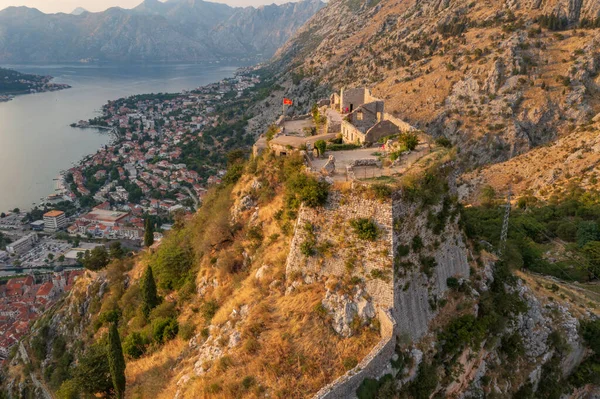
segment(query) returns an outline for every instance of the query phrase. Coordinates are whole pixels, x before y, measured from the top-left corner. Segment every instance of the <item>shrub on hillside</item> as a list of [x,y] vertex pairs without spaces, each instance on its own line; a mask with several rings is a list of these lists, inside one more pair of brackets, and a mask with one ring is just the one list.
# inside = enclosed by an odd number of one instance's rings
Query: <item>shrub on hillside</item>
[[385,184],[374,184],[370,186],[371,191],[372,191],[376,198],[382,201],[387,199],[390,198],[393,192],[392,188],[389,185]]
[[123,350],[126,355],[131,358],[136,359],[142,357],[146,351],[146,348],[149,343],[147,339],[139,332],[133,332],[126,337],[123,341]]
[[324,181],[320,181],[314,176],[301,172],[299,172],[290,177],[286,185],[287,190],[286,195],[286,204],[292,209],[298,209],[299,205],[302,203],[312,208],[324,205],[328,197],[329,191],[329,184]]
[[452,143],[451,142],[448,138],[444,137],[438,137],[435,142],[436,144],[445,148],[450,148],[452,147]]
[[412,151],[418,146],[419,142],[419,140],[417,134],[410,132],[404,132],[406,133],[401,133],[399,137],[399,142],[403,144],[406,148],[407,150]]
[[97,271],[102,269],[106,267],[110,261],[109,253],[103,245],[95,247],[92,251],[87,250],[84,255],[82,261],[83,266],[88,269],[93,271]]
[[167,290],[179,289],[184,283],[193,263],[194,256],[186,230],[183,230],[178,232],[172,231],[168,236],[164,238],[162,244],[151,259],[151,263],[154,275],[160,288]]
[[373,220],[365,218],[361,218],[357,219],[350,220],[350,224],[353,229],[355,234],[361,239],[369,241],[375,241],[379,237],[380,233],[376,223]]
[[154,320],[152,324],[152,336],[155,341],[159,343],[164,343],[176,337],[178,333],[179,326],[177,320],[173,318],[159,318]]

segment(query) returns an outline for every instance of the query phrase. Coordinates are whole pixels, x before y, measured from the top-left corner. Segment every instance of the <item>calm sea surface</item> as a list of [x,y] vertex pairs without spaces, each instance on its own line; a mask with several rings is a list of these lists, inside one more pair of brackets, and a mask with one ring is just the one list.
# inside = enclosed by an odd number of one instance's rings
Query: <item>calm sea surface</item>
[[233,74],[238,66],[192,65],[143,65],[139,66],[97,65],[12,65],[7,66],[22,72],[54,76],[57,83],[71,84],[71,89],[55,92],[19,96],[7,103],[0,103],[0,212],[19,207],[26,210],[56,189],[54,180],[61,170],[67,169],[84,156],[93,153],[111,139],[108,134],[89,129],[84,130],[71,128],[69,124],[83,119],[87,120],[98,115],[102,106],[109,100],[136,94],[167,92],[177,92],[218,81]]

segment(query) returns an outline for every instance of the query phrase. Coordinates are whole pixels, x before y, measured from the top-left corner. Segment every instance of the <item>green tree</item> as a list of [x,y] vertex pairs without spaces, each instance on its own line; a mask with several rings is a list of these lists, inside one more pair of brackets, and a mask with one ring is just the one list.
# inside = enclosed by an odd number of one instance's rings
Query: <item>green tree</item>
[[152,324],[152,331],[153,337],[157,343],[164,343],[176,337],[178,332],[179,326],[177,320],[174,318],[170,318],[160,317],[155,320]]
[[126,367],[120,338],[116,322],[113,322],[109,328],[108,343],[108,360],[110,372],[112,379],[113,385],[117,398],[122,399],[124,396],[126,386],[125,367]]
[[93,344],[79,359],[78,365],[74,371],[74,378],[81,391],[90,395],[95,395],[101,392],[105,397],[110,397],[114,391],[110,373],[110,368],[108,362],[106,345],[98,344]]
[[314,146],[318,151],[319,156],[321,156],[325,153],[327,146],[326,142],[323,140],[317,140],[314,144]]
[[399,141],[410,151],[414,150],[418,145],[419,144],[419,140],[417,134],[408,132],[404,133],[402,133],[399,138]]
[[122,246],[121,242],[118,241],[111,243],[109,253],[110,251],[110,257],[114,259],[122,259],[125,255],[125,251]]
[[589,241],[597,241],[600,237],[600,232],[596,223],[591,221],[583,221],[578,224],[577,237],[577,243],[580,248],[584,247]]
[[84,267],[90,270],[95,271],[101,270],[107,266],[110,260],[108,252],[105,247],[102,245],[96,247],[90,251],[86,251],[82,259],[82,263]]
[[56,395],[58,399],[78,399],[80,391],[79,392],[79,387],[76,380],[72,379],[71,380],[67,380],[63,382],[58,390],[57,389]]
[[589,279],[592,280],[600,277],[600,241],[589,241],[582,249],[587,259],[587,271],[589,275]]
[[483,187],[483,188],[480,196],[482,204],[487,207],[491,207],[493,205],[496,198],[496,193],[495,189],[491,186],[487,185]]
[[160,299],[158,295],[155,281],[153,275],[152,268],[148,266],[142,277],[141,284],[141,292],[143,304],[142,306],[142,310],[145,316],[148,317],[151,310],[155,308],[160,302]]
[[149,220],[151,219],[147,219],[145,223],[144,244],[147,248],[153,245],[154,241],[154,224]]

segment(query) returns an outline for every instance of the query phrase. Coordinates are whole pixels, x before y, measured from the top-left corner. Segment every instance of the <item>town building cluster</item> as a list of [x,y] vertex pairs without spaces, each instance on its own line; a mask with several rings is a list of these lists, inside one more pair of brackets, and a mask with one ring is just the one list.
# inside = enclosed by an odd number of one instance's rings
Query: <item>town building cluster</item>
[[[70,235],[86,235],[95,237],[137,239],[143,235],[142,215],[157,215],[169,218],[176,212],[190,213],[199,206],[210,185],[219,184],[227,171],[213,167],[208,159],[198,166],[202,156],[191,152],[200,151],[202,138],[205,130],[219,125],[218,107],[229,100],[237,98],[246,90],[261,82],[258,77],[243,72],[229,79],[180,94],[139,95],[110,102],[103,107],[103,116],[87,121],[81,121],[73,126],[102,128],[113,132],[115,140],[62,174],[59,184],[60,192],[58,201],[69,201],[77,204],[88,203],[103,203],[89,214],[78,217],[68,228]],[[113,222],[111,214],[120,215],[118,222]],[[46,224],[43,230],[51,231]]]
[[144,229],[144,221],[140,216],[140,208],[133,207],[134,212],[123,212],[110,210],[110,206],[108,201],[94,208],[89,212],[82,215],[76,219],[77,220],[66,229],[70,236],[86,236],[96,238],[121,239],[139,240],[143,237]]
[[7,359],[10,350],[30,328],[30,323],[37,319],[41,314],[58,300],[61,294],[69,291],[78,277],[82,275],[84,271],[79,270],[75,271],[67,271],[41,276],[28,276],[10,279],[5,285],[0,285],[0,360]]

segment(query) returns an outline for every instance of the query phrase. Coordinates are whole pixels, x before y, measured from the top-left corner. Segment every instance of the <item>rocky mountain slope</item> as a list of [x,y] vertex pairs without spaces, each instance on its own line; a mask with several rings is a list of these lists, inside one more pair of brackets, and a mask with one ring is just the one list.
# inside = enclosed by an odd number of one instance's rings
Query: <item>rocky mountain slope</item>
[[[335,0],[317,14],[282,48],[266,71],[257,102],[249,107],[249,131],[264,132],[277,116],[282,97],[294,98],[293,112],[307,111],[333,87],[370,85],[392,113],[435,136],[428,153],[402,175],[335,183],[305,170],[302,156],[277,157],[268,151],[247,161],[239,152],[230,153],[228,175],[205,197],[202,208],[190,220],[178,222],[158,247],[127,259],[114,259],[104,271],[88,272],[70,296],[32,327],[32,334],[11,354],[2,384],[9,397],[40,397],[47,390],[64,399],[111,394],[110,372],[105,368],[107,325],[117,319],[127,361],[127,398],[382,398],[594,398],[600,396],[600,297],[597,283],[600,265],[600,196],[596,190],[597,139],[596,134],[597,15],[599,2],[557,0],[468,2],[460,0]],[[500,199],[510,181],[519,200],[513,208],[506,240],[501,239],[505,212]],[[161,299],[146,313],[149,265]],[[161,2],[144,4],[162,10]]]
[[297,79],[304,78],[338,87],[366,85],[373,87],[375,95],[387,100],[387,109],[436,137],[446,137],[459,146],[468,166],[504,160],[562,136],[576,126],[586,123],[600,111],[596,97],[597,89],[599,36],[596,22],[600,5],[598,1],[541,1],[499,0],[480,2],[461,0],[411,0],[363,1],[337,0],[314,17],[278,52],[278,63]]
[[225,58],[248,58],[260,60],[270,57],[290,36],[294,31],[324,5],[319,0],[310,0],[294,3],[255,8],[233,8],[226,5],[201,1],[171,0],[165,3],[154,0],[147,0],[131,11],[115,7],[99,13],[84,12],[80,14],[44,14],[35,9],[23,7],[10,7],[0,12],[0,62],[11,63],[42,62],[74,62],[84,59],[131,62],[140,61],[171,62],[185,61],[190,62],[207,61]]
[[[582,295],[569,285],[523,273],[518,280],[503,263],[462,232],[461,225],[474,223],[471,216],[463,215],[454,197],[453,175],[447,166],[454,153],[439,146],[417,166],[413,175],[397,183],[371,184],[364,182],[327,184],[303,173],[301,157],[277,158],[269,154],[229,170],[226,184],[210,191],[197,215],[170,232],[159,246],[132,258],[114,259],[104,271],[88,272],[69,295],[32,327],[32,334],[12,353],[2,380],[5,393],[10,398],[50,396],[70,398],[112,394],[104,349],[108,324],[117,318],[127,360],[127,398],[243,398],[275,397],[286,398],[376,398],[479,397],[483,396],[552,398],[564,391],[574,398],[592,397],[599,392],[593,384],[598,355],[593,339],[600,333],[596,300]],[[147,268],[151,266],[162,302],[144,314]]]

